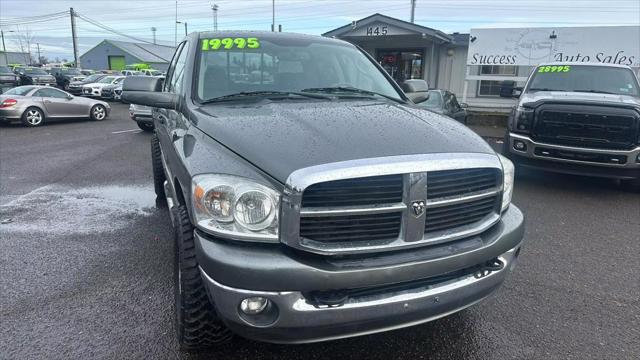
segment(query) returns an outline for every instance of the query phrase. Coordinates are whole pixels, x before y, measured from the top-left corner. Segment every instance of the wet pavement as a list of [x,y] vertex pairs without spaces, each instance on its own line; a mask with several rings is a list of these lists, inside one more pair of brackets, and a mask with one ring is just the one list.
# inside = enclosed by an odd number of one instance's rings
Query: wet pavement
[[487,300],[460,313],[427,324],[386,333],[319,344],[287,346],[267,344],[238,339],[216,351],[192,354],[179,352],[174,339],[171,229],[167,210],[156,205],[151,181],[149,134],[141,132],[127,116],[126,107],[115,103],[112,118],[103,122],[71,121],[31,129],[13,125],[0,127],[0,359],[84,358],[211,359],[320,359],[324,358],[409,359],[558,359],[636,359],[640,357],[640,194],[622,191],[611,181],[523,171],[516,181],[514,202],[527,216],[526,244],[516,269],[504,286]]

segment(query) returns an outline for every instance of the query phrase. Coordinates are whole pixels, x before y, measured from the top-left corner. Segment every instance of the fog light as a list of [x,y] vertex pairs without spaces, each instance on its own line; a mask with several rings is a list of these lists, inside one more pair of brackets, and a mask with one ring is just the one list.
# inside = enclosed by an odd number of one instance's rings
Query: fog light
[[264,311],[267,307],[269,303],[269,299],[262,297],[250,297],[242,300],[240,304],[240,308],[242,312],[248,315],[255,315],[259,314]]
[[517,140],[515,140],[513,144],[514,149],[521,151],[526,151],[527,146],[526,145],[523,141]]

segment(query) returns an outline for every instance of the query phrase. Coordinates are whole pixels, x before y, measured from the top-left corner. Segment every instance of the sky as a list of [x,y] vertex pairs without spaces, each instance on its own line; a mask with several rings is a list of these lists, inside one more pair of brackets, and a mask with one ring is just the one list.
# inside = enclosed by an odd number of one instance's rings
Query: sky
[[[98,23],[128,36],[147,41],[153,40],[152,26],[156,28],[157,43],[174,45],[177,27],[178,41],[184,34],[184,22],[188,23],[188,32],[210,30],[213,26],[212,4],[218,4],[218,30],[269,30],[272,22],[272,0],[178,0],[177,19],[181,24],[176,25],[176,0],[0,0],[0,28],[4,31],[7,50],[19,50],[18,37],[24,38],[27,34],[31,34],[31,50],[35,58],[37,42],[42,54],[50,59],[73,59],[69,7],[88,20],[77,18],[78,41],[81,54],[106,38],[124,40],[132,39],[105,30],[90,22]],[[471,28],[514,27],[588,26],[640,25],[640,0],[416,0],[415,23],[446,32],[469,32]],[[313,34],[320,34],[377,12],[409,22],[411,5],[411,0],[275,0],[275,23],[283,25],[283,31]]]

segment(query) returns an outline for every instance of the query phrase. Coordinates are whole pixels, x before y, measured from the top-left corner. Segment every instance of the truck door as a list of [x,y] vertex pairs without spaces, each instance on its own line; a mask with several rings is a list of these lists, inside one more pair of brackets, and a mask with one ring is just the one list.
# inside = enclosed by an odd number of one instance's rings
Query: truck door
[[56,117],[70,117],[89,116],[89,109],[86,104],[82,104],[73,101],[73,99],[69,97],[69,94],[54,88],[42,88],[34,93],[31,97],[39,97],[41,98],[47,113],[47,116]]
[[187,128],[188,124],[181,111],[181,107],[185,100],[185,87],[189,83],[189,79],[185,79],[185,67],[188,57],[188,43],[185,41],[179,45],[168,70],[164,85],[164,91],[174,93],[180,96],[178,102],[177,109],[154,109],[154,124],[161,144],[161,148],[166,149],[173,147],[174,151],[163,151],[172,176],[181,178],[181,174],[187,174],[182,162],[183,154],[183,148],[182,141]]

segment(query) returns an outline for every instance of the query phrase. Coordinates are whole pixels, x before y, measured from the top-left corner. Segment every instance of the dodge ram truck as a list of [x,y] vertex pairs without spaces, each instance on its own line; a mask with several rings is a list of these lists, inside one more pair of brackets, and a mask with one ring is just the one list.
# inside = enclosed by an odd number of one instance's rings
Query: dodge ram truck
[[501,89],[501,96],[520,98],[510,115],[503,153],[513,161],[515,165],[550,171],[619,179],[634,190],[640,186],[640,89],[637,78],[631,68],[622,65],[590,63],[550,63],[535,67],[522,90],[508,86]]
[[370,55],[348,42],[323,37],[269,32],[207,32],[190,34],[178,45],[165,79],[135,75],[124,80],[123,100],[152,107],[154,130],[151,140],[151,159],[156,195],[166,199],[175,232],[175,314],[178,342],[186,349],[215,346],[235,335],[274,343],[305,343],[362,335],[415,325],[443,317],[476,304],[497,290],[514,267],[523,242],[524,220],[519,208],[511,204],[514,170],[509,160],[497,154],[485,141],[463,125],[451,119],[414,105],[401,89]]

